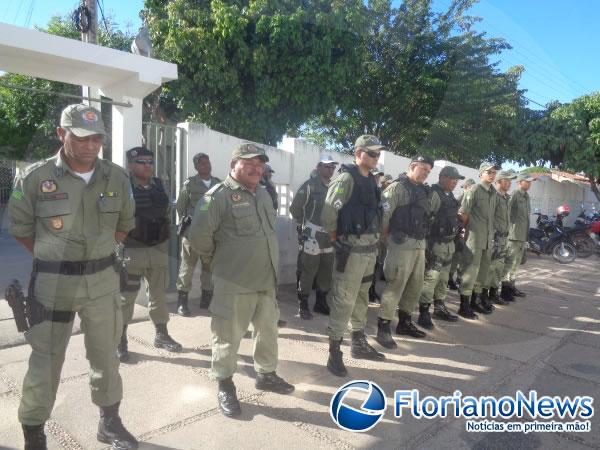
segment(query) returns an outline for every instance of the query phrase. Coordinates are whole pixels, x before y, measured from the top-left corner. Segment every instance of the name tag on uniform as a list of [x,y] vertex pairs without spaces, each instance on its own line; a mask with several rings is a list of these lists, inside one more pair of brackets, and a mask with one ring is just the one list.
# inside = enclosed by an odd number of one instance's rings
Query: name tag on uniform
[[63,200],[68,199],[68,193],[56,193],[54,194],[44,194],[40,196],[39,200],[42,201],[48,201]]
[[232,208],[234,208],[250,206],[250,203],[248,202],[245,202],[241,203],[236,203],[232,204]]

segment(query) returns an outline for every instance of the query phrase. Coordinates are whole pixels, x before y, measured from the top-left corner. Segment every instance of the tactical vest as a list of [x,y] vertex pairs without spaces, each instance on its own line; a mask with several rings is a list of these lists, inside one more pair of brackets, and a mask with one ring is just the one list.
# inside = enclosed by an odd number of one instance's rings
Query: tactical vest
[[431,192],[429,187],[422,184],[418,185],[411,182],[406,174],[402,174],[397,180],[406,189],[410,196],[410,200],[408,204],[396,208],[393,213],[389,223],[390,233],[395,242],[402,242],[405,236],[418,240],[424,239],[428,234],[431,222],[430,203]]
[[341,165],[340,172],[347,172],[353,177],[354,185],[350,199],[339,211],[337,223],[337,231],[338,235],[351,235],[374,234],[380,232],[381,220],[381,192],[376,182],[375,178],[371,173],[366,177],[361,175],[357,165]]
[[447,195],[439,184],[435,184],[431,188],[437,192],[441,200],[441,204],[439,209],[433,220],[430,232],[430,236],[434,242],[443,242],[447,243],[453,241],[458,232],[459,224],[458,218],[457,216],[460,204],[451,191]]
[[130,232],[124,245],[131,247],[139,247],[156,245],[165,241],[169,238],[169,217],[168,219],[169,199],[159,178],[153,178],[149,189],[135,185],[132,181],[132,189],[135,201],[135,229]]

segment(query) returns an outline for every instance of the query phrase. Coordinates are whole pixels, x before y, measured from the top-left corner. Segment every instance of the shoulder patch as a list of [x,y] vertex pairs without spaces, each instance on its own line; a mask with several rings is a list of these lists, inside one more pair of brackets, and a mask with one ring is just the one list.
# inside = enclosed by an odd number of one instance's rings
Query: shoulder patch
[[23,169],[23,174],[22,172],[21,178],[24,178],[28,176],[38,169],[42,168],[43,167],[49,162],[51,158],[48,158],[34,163],[30,165]]

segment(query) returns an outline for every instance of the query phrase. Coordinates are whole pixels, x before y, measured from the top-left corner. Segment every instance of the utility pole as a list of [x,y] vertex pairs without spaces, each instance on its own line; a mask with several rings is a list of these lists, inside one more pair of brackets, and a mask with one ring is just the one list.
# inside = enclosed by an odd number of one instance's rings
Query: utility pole
[[[93,44],[97,44],[97,30],[98,26],[97,9],[97,5],[96,0],[82,0],[82,6],[86,7],[90,14],[90,19],[89,28],[87,32],[81,34],[81,41]],[[86,97],[90,98],[94,97],[92,90],[89,86],[82,86],[82,94],[84,98]],[[91,102],[88,100],[84,100],[83,102],[91,105]]]

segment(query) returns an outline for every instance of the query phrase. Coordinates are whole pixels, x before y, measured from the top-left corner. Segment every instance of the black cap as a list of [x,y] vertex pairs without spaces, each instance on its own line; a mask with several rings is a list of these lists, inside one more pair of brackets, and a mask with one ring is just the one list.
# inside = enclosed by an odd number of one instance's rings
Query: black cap
[[427,156],[423,155],[416,155],[411,159],[411,163],[424,163],[429,164],[433,169],[434,164],[434,160],[431,158]]
[[134,147],[126,152],[126,156],[129,162],[139,156],[154,156],[154,153],[150,150],[144,147]]

